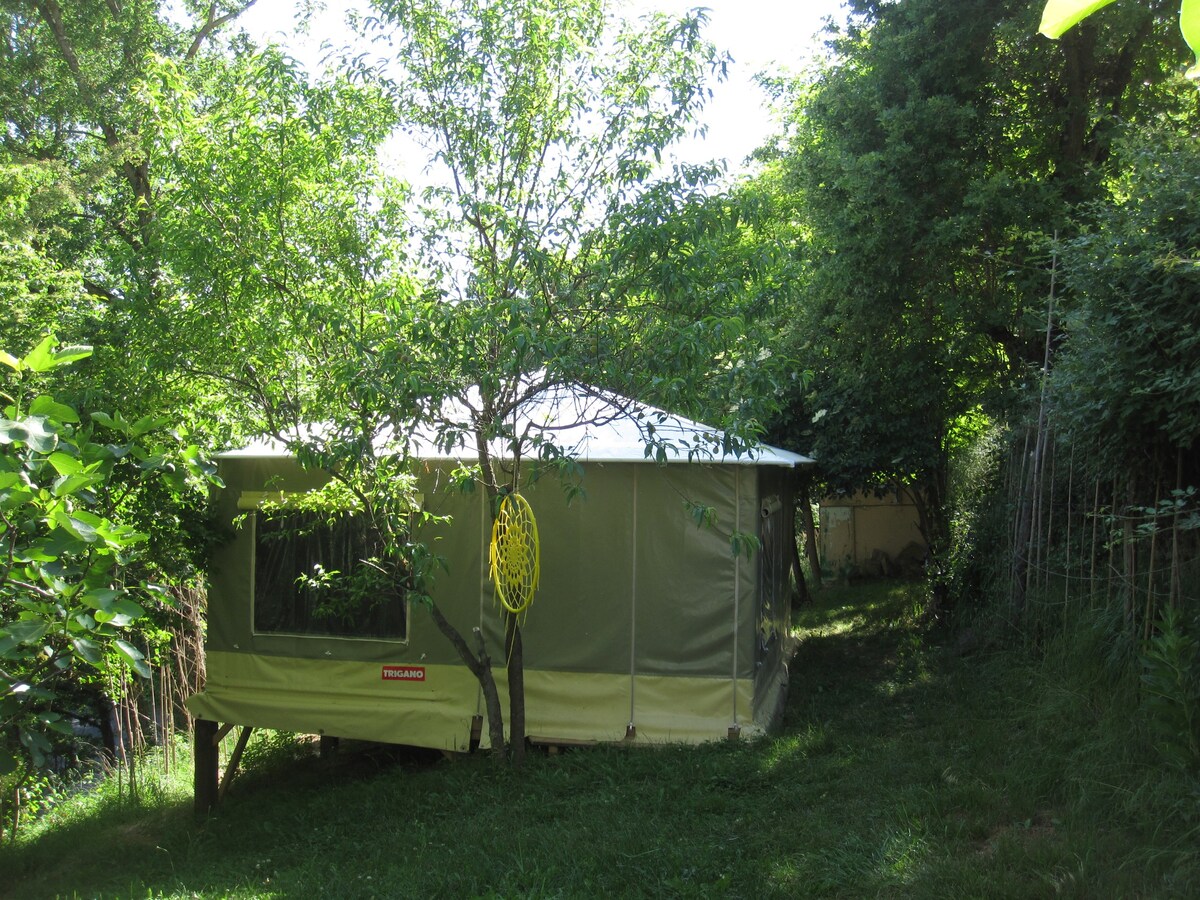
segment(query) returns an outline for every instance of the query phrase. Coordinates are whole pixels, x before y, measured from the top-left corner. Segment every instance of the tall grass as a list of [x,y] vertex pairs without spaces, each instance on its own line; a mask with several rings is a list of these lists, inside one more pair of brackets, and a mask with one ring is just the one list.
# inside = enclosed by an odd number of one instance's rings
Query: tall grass
[[[1038,663],[1020,649],[962,653],[918,617],[919,585],[878,584],[826,591],[801,614],[791,692],[782,734],[760,741],[652,748],[598,747],[533,757],[519,774],[470,756],[453,760],[387,748],[363,749],[321,761],[311,744],[269,735],[256,743],[222,808],[205,821],[193,819],[185,772],[146,788],[134,802],[103,785],[55,808],[0,854],[0,892],[16,897],[366,897],[651,896],[706,897],[1189,896],[1200,892],[1195,783],[1182,769],[1163,769],[1129,700],[1135,690],[1106,671],[1098,647],[1067,643]],[[1086,678],[1073,656],[1095,661]]]

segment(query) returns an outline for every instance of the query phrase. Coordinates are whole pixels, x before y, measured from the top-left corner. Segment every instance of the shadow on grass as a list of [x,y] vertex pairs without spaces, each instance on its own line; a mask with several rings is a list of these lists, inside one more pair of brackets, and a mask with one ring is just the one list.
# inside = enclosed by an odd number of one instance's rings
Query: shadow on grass
[[0,856],[11,896],[413,897],[452,896],[906,897],[1091,895],[1140,884],[1094,853],[1105,844],[1086,830],[1064,824],[1059,811],[1061,763],[1042,764],[1021,713],[1024,686],[1004,659],[961,659],[942,652],[922,634],[913,617],[914,585],[883,583],[825,592],[798,617],[800,641],[782,734],[753,742],[646,748],[605,746],[533,758],[518,774],[479,756],[441,763],[395,751],[342,756],[332,765],[285,744],[263,752],[214,816],[198,824],[178,797],[141,811],[104,809]]

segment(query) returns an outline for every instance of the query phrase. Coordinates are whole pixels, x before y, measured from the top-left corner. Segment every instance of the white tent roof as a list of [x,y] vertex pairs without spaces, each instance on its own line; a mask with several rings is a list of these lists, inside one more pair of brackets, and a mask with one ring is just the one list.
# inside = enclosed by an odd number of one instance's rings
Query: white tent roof
[[[541,391],[521,405],[512,427],[514,435],[527,435],[533,442],[552,443],[561,452],[582,462],[691,462],[796,467],[814,462],[808,457],[762,443],[737,455],[724,452],[723,433],[718,429],[607,392],[576,386],[553,386]],[[441,436],[432,429],[418,429],[408,439],[408,450],[416,458],[434,460],[473,460],[476,454],[468,435]],[[260,439],[240,449],[219,454],[223,457],[282,457],[291,455],[284,444],[273,439]],[[498,458],[509,455],[506,439],[496,439],[491,447]],[[469,412],[464,409],[463,414],[443,417],[448,421],[469,422]],[[537,446],[525,451],[529,457],[537,454]],[[389,436],[380,443],[392,443]]]

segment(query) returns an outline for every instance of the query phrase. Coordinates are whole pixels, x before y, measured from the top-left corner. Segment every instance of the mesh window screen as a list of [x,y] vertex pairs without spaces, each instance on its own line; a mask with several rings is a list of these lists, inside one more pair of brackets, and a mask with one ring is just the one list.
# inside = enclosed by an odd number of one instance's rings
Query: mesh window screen
[[406,607],[402,585],[379,564],[379,545],[361,518],[347,515],[332,519],[305,512],[281,511],[268,514],[259,510],[255,516],[254,627],[255,632],[390,639],[406,638]]

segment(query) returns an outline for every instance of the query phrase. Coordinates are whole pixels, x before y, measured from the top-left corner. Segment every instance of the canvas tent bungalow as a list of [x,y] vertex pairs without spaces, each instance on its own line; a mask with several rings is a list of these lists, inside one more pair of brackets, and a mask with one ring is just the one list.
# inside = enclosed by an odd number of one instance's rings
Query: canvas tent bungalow
[[[786,689],[785,648],[789,615],[790,469],[810,460],[766,445],[739,457],[720,453],[719,434],[701,424],[649,410],[581,415],[580,397],[566,396],[527,411],[540,425],[556,427],[556,444],[578,459],[585,496],[569,501],[556,478],[545,478],[522,490],[537,516],[541,542],[541,585],[523,626],[527,731],[533,742],[562,743],[629,740],[698,742],[770,729],[780,712]],[[467,750],[482,733],[483,700],[477,683],[420,603],[393,602],[353,622],[332,622],[314,614],[293,582],[321,553],[310,548],[287,552],[258,508],[264,495],[308,491],[325,481],[276,445],[260,443],[220,456],[219,516],[238,527],[211,565],[206,648],[207,686],[188,701],[206,736],[220,723],[453,750]],[[418,463],[424,508],[451,521],[422,527],[419,533],[447,563],[430,591],[444,614],[466,636],[479,626],[494,660],[502,659],[503,637],[487,569],[491,521],[484,491],[468,494],[447,485],[447,474],[462,461],[473,462],[470,451],[417,441],[409,448]],[[657,460],[647,459],[643,434],[649,420],[665,445]],[[737,555],[730,551],[734,533],[758,537],[758,549]],[[713,508],[716,522],[700,527],[688,511],[687,502]],[[493,666],[504,695],[503,663]],[[719,448],[713,455],[688,451],[703,446]]]

